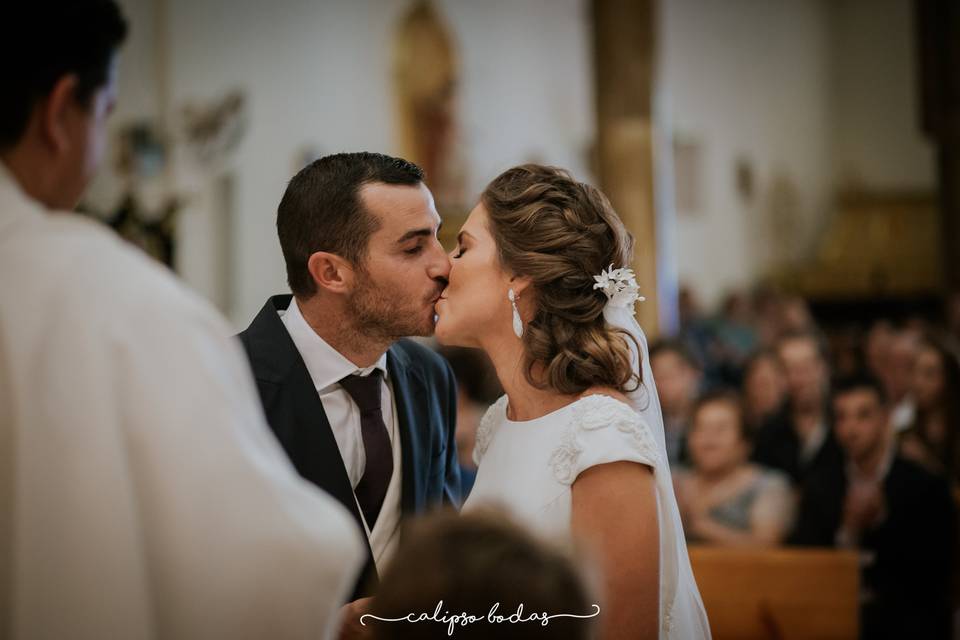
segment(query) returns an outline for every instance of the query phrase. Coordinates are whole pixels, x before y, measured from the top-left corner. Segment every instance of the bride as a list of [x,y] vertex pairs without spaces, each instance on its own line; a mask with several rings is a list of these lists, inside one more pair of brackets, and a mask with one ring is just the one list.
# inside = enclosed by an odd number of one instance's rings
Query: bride
[[552,166],[524,165],[506,171],[489,184],[459,234],[448,285],[437,304],[436,336],[443,344],[482,348],[490,356],[506,394],[486,414],[478,431],[474,457],[480,468],[465,510],[493,501],[505,506],[517,519],[546,536],[583,539],[598,551],[603,577],[600,623],[603,640],[647,638],[709,639],[708,623],[689,562],[665,452],[663,422],[647,356],[646,340],[632,313],[638,290],[628,265],[633,240],[602,193]]

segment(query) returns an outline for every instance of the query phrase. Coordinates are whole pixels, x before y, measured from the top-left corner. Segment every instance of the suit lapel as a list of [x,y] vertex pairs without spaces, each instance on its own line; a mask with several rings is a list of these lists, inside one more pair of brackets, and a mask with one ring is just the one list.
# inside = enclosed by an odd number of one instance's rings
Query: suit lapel
[[298,445],[295,453],[292,457],[295,465],[304,476],[315,484],[325,489],[353,514],[359,525],[363,528],[352,487],[331,426],[319,397],[305,368],[299,367],[304,370],[293,373],[289,382],[292,388],[301,387],[302,391],[294,392],[298,396],[296,422],[300,427],[297,437]]
[[294,394],[302,403],[295,422],[301,426],[298,435],[299,443],[293,447],[295,454],[291,455],[294,465],[302,476],[326,491],[348,509],[360,530],[367,550],[367,560],[355,585],[351,599],[368,596],[373,594],[379,579],[372,550],[350,480],[331,426],[317,392],[305,366],[301,360],[300,371],[292,372],[289,384],[301,389]]
[[304,362],[277,313],[289,305],[291,296],[272,296],[242,337],[251,357],[251,361],[269,421],[281,444],[300,475],[330,494],[352,513],[362,532],[363,524],[346,469],[330,424]]
[[401,504],[404,515],[420,512],[425,505],[426,485],[429,460],[425,459],[426,453],[429,449],[429,416],[424,413],[426,386],[418,371],[412,367],[408,357],[396,346],[392,346],[388,352],[388,366],[397,410],[398,426],[401,442],[402,466],[402,489]]

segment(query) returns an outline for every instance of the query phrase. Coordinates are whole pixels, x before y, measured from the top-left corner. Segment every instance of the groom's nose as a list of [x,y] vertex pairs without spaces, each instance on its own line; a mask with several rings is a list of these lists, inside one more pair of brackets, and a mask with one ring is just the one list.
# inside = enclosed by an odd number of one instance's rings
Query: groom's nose
[[439,242],[435,240],[432,244],[431,249],[431,259],[428,268],[428,274],[432,279],[441,281],[445,284],[448,280],[451,267],[451,263],[450,259]]

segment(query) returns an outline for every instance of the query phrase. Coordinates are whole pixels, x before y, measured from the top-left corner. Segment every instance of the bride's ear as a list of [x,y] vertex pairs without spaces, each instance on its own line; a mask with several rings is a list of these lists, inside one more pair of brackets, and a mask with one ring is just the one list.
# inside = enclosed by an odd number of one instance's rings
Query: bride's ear
[[529,290],[529,289],[532,284],[532,279],[527,276],[517,276],[515,275],[510,277],[508,285],[514,292],[517,297],[521,297],[524,292]]

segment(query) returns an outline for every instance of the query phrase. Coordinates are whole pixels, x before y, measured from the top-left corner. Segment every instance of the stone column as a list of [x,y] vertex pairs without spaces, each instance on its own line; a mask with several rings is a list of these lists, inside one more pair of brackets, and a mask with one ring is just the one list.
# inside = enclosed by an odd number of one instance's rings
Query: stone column
[[633,266],[642,292],[648,300],[637,305],[638,321],[650,337],[658,334],[656,218],[653,188],[653,90],[655,18],[656,0],[591,0],[597,122],[597,168],[600,185],[635,239]]

